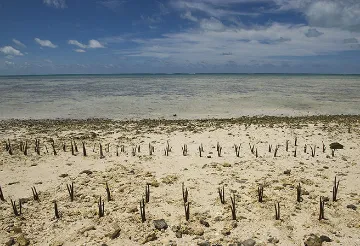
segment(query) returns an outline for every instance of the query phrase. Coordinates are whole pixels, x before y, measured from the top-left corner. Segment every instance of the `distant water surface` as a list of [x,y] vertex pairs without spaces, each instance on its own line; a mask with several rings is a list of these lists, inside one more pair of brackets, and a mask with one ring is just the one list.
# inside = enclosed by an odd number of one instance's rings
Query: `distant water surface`
[[176,75],[60,75],[38,76],[16,76],[0,77],[0,119],[18,118],[23,119],[66,118],[87,118],[96,117],[116,119],[171,118],[176,114],[178,118],[222,118],[237,117],[247,115],[286,115],[290,116],[303,115],[334,114],[360,114],[360,75],[272,75],[266,74],[258,75],[236,74],[210,74],[190,75],[178,74]]

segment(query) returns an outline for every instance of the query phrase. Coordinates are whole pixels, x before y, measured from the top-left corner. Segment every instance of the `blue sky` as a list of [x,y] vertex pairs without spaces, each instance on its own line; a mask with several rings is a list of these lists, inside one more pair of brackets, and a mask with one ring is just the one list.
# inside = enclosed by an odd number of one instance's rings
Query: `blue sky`
[[0,0],[0,74],[51,74],[74,73],[183,73],[233,72],[248,73],[360,73],[360,0],[354,0],[178,0]]

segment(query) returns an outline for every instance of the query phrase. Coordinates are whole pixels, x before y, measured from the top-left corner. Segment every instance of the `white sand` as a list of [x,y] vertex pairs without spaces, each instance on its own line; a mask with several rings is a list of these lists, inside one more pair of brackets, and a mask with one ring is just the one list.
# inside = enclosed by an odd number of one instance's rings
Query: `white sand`
[[[147,124],[119,122],[57,123],[53,125],[45,123],[2,122],[0,136],[4,143],[9,137],[14,147],[12,156],[2,148],[0,156],[0,182],[6,201],[0,201],[0,241],[2,245],[12,237],[16,239],[20,236],[19,229],[32,245],[141,245],[147,236],[155,233],[157,238],[145,245],[196,245],[200,242],[208,241],[212,244],[226,245],[252,238],[260,245],[304,245],[304,241],[311,233],[328,236],[333,240],[322,245],[360,245],[360,218],[358,210],[349,209],[346,205],[360,206],[359,181],[360,138],[359,117],[346,118],[338,117],[329,122],[331,118],[317,119],[300,118],[291,124],[283,123],[281,118],[259,124],[225,121],[202,122],[196,121],[158,123],[154,121]],[[151,183],[150,203],[146,205],[146,222],[142,224],[139,210],[139,201],[144,194],[146,183]],[[105,203],[105,216],[98,219],[97,202],[100,196],[106,199],[105,182],[109,184],[113,200]],[[181,187],[183,182],[189,191],[190,211],[190,222],[185,221]],[[17,200],[21,198],[30,198],[23,206],[22,215],[18,217],[13,215],[10,199]],[[319,196],[329,197],[330,201],[325,204],[325,220],[319,221]],[[230,193],[236,193],[237,222],[232,221],[230,206]],[[340,181],[338,201],[332,202],[332,188],[335,175]],[[154,219],[164,219],[170,227],[164,231],[155,230],[153,223]],[[304,202],[296,203],[296,187],[298,183],[310,194],[302,196]],[[19,140],[29,140],[29,153],[26,157],[18,148]],[[333,158],[328,145],[333,142],[341,143],[346,147],[336,152]],[[71,203],[65,186],[74,181],[75,200]],[[79,152],[72,157],[69,147],[71,137],[77,141]],[[264,203],[257,202],[257,189],[259,184],[264,184]],[[226,205],[220,204],[217,188],[225,186]],[[281,204],[281,221],[275,221],[274,201]],[[268,144],[280,145],[277,158],[268,152]],[[54,219],[53,200],[57,201],[62,219]],[[40,194],[40,202],[32,200],[31,186],[36,187]],[[84,137],[87,144],[88,157],[83,157],[80,137]],[[41,156],[34,152],[35,137],[41,140]],[[53,156],[49,138],[54,138],[59,155]],[[125,152],[116,156],[115,145],[125,145]],[[254,144],[258,151],[258,159],[250,152],[249,143]],[[103,143],[105,159],[99,159],[99,142]],[[112,239],[108,236],[117,228],[121,229],[119,237]],[[172,149],[168,156],[164,156],[164,149],[168,140]],[[155,147],[155,154],[149,157],[148,145],[150,141]],[[241,144],[240,158],[235,156],[234,144]],[[132,157],[131,147],[141,145],[141,151]],[[223,147],[222,156],[217,156],[216,147],[217,141]],[[298,139],[297,157],[293,157],[295,135]],[[188,144],[188,156],[182,156],[182,144]],[[175,226],[181,226],[182,238],[176,238]],[[199,157],[198,148],[202,143],[205,151],[204,157]],[[311,157],[310,146],[317,146],[315,157]],[[68,144],[67,152],[62,151],[61,144],[64,140]],[[270,237],[278,239],[279,243],[268,243]],[[289,152],[285,150],[285,141],[289,139]],[[78,174],[84,170],[91,170],[93,174]],[[210,227],[200,224],[200,219],[206,220]],[[110,153],[105,151],[106,143],[110,143]],[[322,142],[326,143],[326,151],[322,153]],[[91,138],[90,132],[97,132],[97,137]],[[304,144],[309,146],[306,154],[303,149]],[[284,170],[291,170],[290,175],[284,174]],[[60,174],[69,174],[64,179]],[[49,153],[45,150],[44,144],[48,147]],[[93,153],[93,143],[97,144]]]

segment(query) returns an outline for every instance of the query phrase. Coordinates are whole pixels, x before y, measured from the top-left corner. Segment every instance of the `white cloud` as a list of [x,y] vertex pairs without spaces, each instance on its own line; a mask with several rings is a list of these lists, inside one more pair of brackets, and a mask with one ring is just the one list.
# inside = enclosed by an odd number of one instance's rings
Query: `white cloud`
[[87,46],[81,43],[76,40],[70,40],[69,39],[68,44],[79,46],[78,47],[83,49],[87,48]]
[[104,45],[99,42],[99,41],[92,39],[91,41],[90,39],[88,45],[83,44],[76,40],[69,40],[68,43],[69,44],[77,46],[82,49],[86,49],[88,48],[92,49],[101,48],[105,48]]
[[104,47],[99,41],[95,40],[90,40],[89,43],[88,48],[104,48]]
[[65,0],[43,0],[43,3],[47,5],[48,6],[57,8],[61,8],[63,9],[67,7]]
[[195,15],[194,17],[190,11],[186,11],[185,13],[181,15],[181,18],[185,19],[195,22],[199,21],[197,20],[199,19],[195,17]]
[[11,40],[18,46],[25,48],[26,48],[26,44],[25,46],[23,43],[16,39]]
[[87,52],[85,50],[81,49],[76,49],[73,51],[80,53],[82,53]]
[[230,56],[225,54],[231,54],[231,61],[241,65],[247,64],[253,60],[262,60],[266,62],[272,62],[285,57],[293,57],[316,56],[335,53],[343,51],[358,49],[354,46],[344,44],[344,38],[353,38],[353,33],[348,31],[332,28],[317,28],[318,32],[325,34],[318,36],[316,42],[304,35],[311,28],[306,25],[295,25],[275,23],[265,26],[257,26],[245,28],[228,27],[216,19],[207,19],[205,23],[197,29],[189,29],[186,31],[178,33],[169,33],[164,35],[160,38],[150,39],[133,39],[132,41],[138,44],[138,48],[132,50],[122,51],[118,51],[119,54],[130,57],[149,57],[171,61],[180,65],[186,65],[188,60],[192,63],[199,63],[206,60],[209,65],[228,64]]
[[43,47],[57,48],[58,46],[54,44],[49,40],[42,40],[38,38],[33,39],[40,45]]
[[360,30],[360,3],[352,0],[343,0],[341,1],[320,1],[312,3],[309,7],[305,13],[310,25],[322,27],[337,27],[345,29],[354,30]]
[[14,62],[5,61],[5,65],[9,66],[13,66],[14,64]]
[[23,55],[20,51],[16,49],[11,46],[5,46],[0,48],[0,52],[1,52],[7,55],[14,56],[23,56]]
[[221,21],[215,18],[211,17],[210,19],[205,19],[201,20],[200,24],[200,28],[207,31],[216,31],[220,32],[225,30],[226,28]]

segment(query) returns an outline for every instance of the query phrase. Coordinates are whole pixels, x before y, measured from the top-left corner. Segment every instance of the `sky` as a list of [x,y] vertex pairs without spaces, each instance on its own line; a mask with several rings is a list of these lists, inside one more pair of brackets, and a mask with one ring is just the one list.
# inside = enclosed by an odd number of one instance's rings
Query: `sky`
[[360,0],[188,0],[0,0],[0,75],[26,74],[143,73],[336,73],[341,74],[360,73]]

